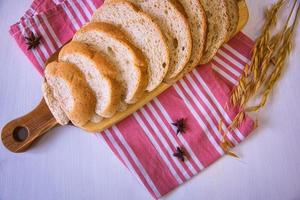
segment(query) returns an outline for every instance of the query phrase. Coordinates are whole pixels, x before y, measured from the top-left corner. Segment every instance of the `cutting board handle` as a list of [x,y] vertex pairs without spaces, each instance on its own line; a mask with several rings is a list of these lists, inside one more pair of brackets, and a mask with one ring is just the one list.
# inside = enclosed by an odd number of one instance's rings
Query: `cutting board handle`
[[6,148],[11,151],[17,153],[26,151],[32,144],[35,141],[49,130],[58,124],[53,116],[50,111],[44,99],[42,99],[38,106],[34,110],[27,114],[21,117],[11,121],[4,126],[2,130],[1,137],[3,143]]

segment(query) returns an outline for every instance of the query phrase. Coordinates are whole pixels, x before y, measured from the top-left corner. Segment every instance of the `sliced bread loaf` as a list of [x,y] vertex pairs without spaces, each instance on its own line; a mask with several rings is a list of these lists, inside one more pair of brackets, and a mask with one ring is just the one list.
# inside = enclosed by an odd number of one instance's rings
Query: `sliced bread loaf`
[[49,109],[58,123],[61,125],[65,125],[69,123],[69,119],[62,108],[59,102],[55,99],[53,94],[52,89],[49,84],[45,81],[42,85],[42,91],[44,98],[45,101],[48,106]]
[[227,0],[227,5],[230,20],[228,21],[230,22],[229,29],[229,33],[227,39],[228,40],[234,35],[237,29],[238,24],[239,20],[239,12],[238,1],[236,0]]
[[192,42],[190,29],[186,15],[185,11],[177,0],[153,0],[149,1],[141,0],[128,0],[133,3],[146,13],[150,15],[154,22],[158,24],[163,33],[166,38],[170,53],[170,65],[165,80],[171,79],[177,76],[184,68],[190,59],[192,47]]
[[99,115],[103,117],[108,118],[115,114],[118,108],[118,106],[121,100],[121,95],[123,91],[122,85],[116,81],[117,72],[111,64],[107,62],[105,58],[98,52],[94,51],[85,44],[73,41],[66,45],[62,48],[59,54],[59,61],[67,62],[73,64],[81,70],[84,74],[87,81],[89,85],[92,89],[95,94],[97,102],[96,103],[96,108],[95,112]]
[[207,30],[206,17],[205,12],[202,6],[199,1],[200,0],[177,0],[180,2],[184,9],[187,14],[187,18],[191,29],[192,39],[192,43],[193,45],[190,59],[187,65],[181,74],[181,76],[175,78],[177,79],[181,78],[184,74],[188,72],[198,64],[199,64],[201,57],[202,57],[205,45],[206,36]]
[[124,89],[124,101],[129,104],[135,103],[139,99],[146,89],[148,82],[147,66],[146,61],[141,51],[136,48],[128,41],[123,33],[115,27],[109,24],[101,22],[92,22],[81,28],[73,37],[73,41],[78,41],[87,44],[103,54],[110,63],[114,64],[115,68],[118,70],[117,79],[119,81],[123,84]]
[[147,60],[149,80],[147,86],[147,90],[150,91],[154,90],[163,80],[168,70],[169,66],[169,50],[165,39],[158,25],[152,21],[151,17],[141,11],[131,3],[121,0],[115,0],[104,3],[94,14],[92,18],[92,22],[104,22],[109,23],[115,25],[122,31],[123,31],[132,43],[143,52]]
[[226,0],[200,0],[200,2],[204,8],[207,19],[208,30],[207,35],[205,48],[204,53],[200,61],[201,64],[205,64],[209,62],[217,52],[218,50],[226,40],[228,36],[229,30],[229,17],[227,4]]
[[86,82],[84,76],[81,71],[71,64],[62,62],[52,62],[46,66],[45,73],[45,77],[53,93],[53,97],[59,102],[60,106],[63,110],[67,116],[72,122],[75,126],[82,126],[86,124],[91,118],[94,113],[95,108],[96,104],[96,99],[91,89]]

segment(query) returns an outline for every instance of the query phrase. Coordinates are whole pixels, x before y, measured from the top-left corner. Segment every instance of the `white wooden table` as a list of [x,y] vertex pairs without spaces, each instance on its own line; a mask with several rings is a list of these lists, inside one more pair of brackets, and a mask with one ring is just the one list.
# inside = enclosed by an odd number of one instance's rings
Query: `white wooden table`
[[[212,200],[223,199],[263,200],[267,199],[278,200],[286,199],[293,200],[300,199],[300,105],[299,101],[300,97],[300,31],[298,27],[296,42],[297,46],[292,55],[286,72],[270,102],[264,111],[260,113],[261,127],[245,142],[236,149],[243,160],[238,161],[229,157],[224,157],[204,172],[162,199],[208,199]],[[45,200],[120,199],[152,199],[149,194],[116,158],[106,145],[99,143],[95,136],[86,133],[76,128],[67,126],[54,129],[45,136],[28,152],[21,154],[15,154],[8,152],[0,143],[0,200]],[[30,5],[31,0],[0,0],[0,127],[10,120],[28,112],[38,103],[41,97],[40,87],[42,79],[8,34],[9,25],[17,21],[18,19]],[[253,38],[257,36],[263,16],[263,6],[270,4],[273,0],[258,1],[248,0],[251,16],[250,20],[244,32]]]

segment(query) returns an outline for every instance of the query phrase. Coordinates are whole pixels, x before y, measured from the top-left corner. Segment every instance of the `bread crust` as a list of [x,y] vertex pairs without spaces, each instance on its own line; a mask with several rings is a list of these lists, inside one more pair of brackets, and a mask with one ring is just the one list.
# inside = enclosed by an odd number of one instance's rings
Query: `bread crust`
[[92,22],[83,27],[75,34],[74,38],[78,37],[82,34],[84,34],[91,31],[98,31],[117,41],[128,50],[133,57],[133,64],[132,66],[134,67],[137,74],[138,84],[133,93],[133,96],[125,102],[131,104],[135,103],[142,95],[143,95],[148,83],[148,76],[146,60],[142,52],[131,43],[130,43],[122,32],[116,27],[110,24],[102,22]]
[[[192,40],[191,33],[188,21],[186,17],[187,16],[181,4],[176,0],[152,0],[147,2],[142,0],[128,0],[135,5],[139,7],[140,9],[151,17],[152,17],[153,21],[157,23],[165,36],[170,52],[170,64],[169,69],[164,79],[166,81],[167,81],[177,76],[186,66],[190,58],[192,49]],[[178,47],[174,47],[174,39],[177,39],[177,43]],[[175,29],[171,27],[178,26],[180,23],[180,29]],[[154,8],[153,9],[152,4],[160,5]],[[168,12],[165,11],[164,6],[169,8]],[[182,52],[180,45],[184,46],[184,51]],[[169,17],[173,15],[173,18]],[[180,39],[184,37],[184,40]],[[153,11],[158,9],[158,11]]]
[[230,23],[229,29],[229,33],[227,38],[226,41],[230,40],[231,38],[235,33],[236,32],[239,20],[239,12],[238,1],[236,0],[227,0],[227,7],[230,19],[229,21]]
[[181,3],[177,0],[168,0],[170,4],[172,4],[178,11],[178,15],[181,15],[181,19],[183,20],[185,25],[184,29],[187,30],[188,30],[189,34],[188,35],[188,48],[187,46],[188,51],[188,55],[184,65],[180,68],[178,72],[168,76],[165,80],[168,82],[171,80],[173,80],[175,78],[189,67],[188,64],[189,61],[192,55],[192,45],[193,47],[192,35],[190,25],[188,20],[188,16]]
[[93,92],[87,83],[83,75],[80,70],[73,65],[69,63],[61,62],[51,62],[46,66],[45,73],[47,80],[51,76],[60,78],[64,80],[71,92],[74,102],[73,106],[72,111],[68,111],[65,109],[65,105],[61,105],[69,119],[71,120],[74,125],[82,127],[89,121],[94,113],[96,103],[96,99]]
[[[188,21],[191,28],[192,40],[192,48],[191,57],[185,68],[183,70],[179,75],[170,80],[168,80],[168,83],[172,83],[182,78],[185,74],[189,72],[199,64],[205,47],[205,43],[207,31],[207,24],[206,17],[204,9],[200,3],[199,0],[175,0],[180,3],[181,7],[184,9],[187,16]],[[191,13],[188,9],[188,7],[193,7],[191,6],[195,6],[197,11],[200,16],[198,23],[201,26],[195,25],[197,26],[193,26],[194,23],[193,18],[196,14]],[[191,5],[186,5],[189,4]],[[199,42],[198,40],[199,37]]]
[[99,53],[92,49],[87,45],[79,42],[71,41],[71,42],[65,45],[61,50],[59,54],[59,60],[63,60],[61,59],[65,56],[64,55],[72,54],[76,54],[81,55],[89,59],[89,61],[94,64],[93,65],[100,74],[102,74],[107,83],[109,84],[110,90],[109,98],[110,100],[106,107],[100,112],[102,113],[96,113],[103,117],[108,118],[115,114],[116,111],[121,100],[121,96],[123,92],[123,89],[120,83],[116,80],[117,74],[117,73],[113,66]]
[[188,16],[184,8],[181,3],[177,0],[168,0],[172,5],[176,7],[176,8],[184,18],[188,25],[188,19],[187,21]]
[[[227,0],[200,0],[200,2],[202,5],[205,11],[207,18],[208,31],[207,32],[207,38],[204,53],[200,61],[200,64],[205,64],[207,63],[214,57],[218,50],[223,44],[226,40],[228,36],[230,24],[229,25],[229,20],[228,5],[226,1]],[[209,4],[213,4],[210,2],[215,1],[215,4],[221,6],[221,10],[214,10],[214,12],[211,12],[208,7],[208,1],[209,1]],[[212,18],[217,16],[219,18],[220,12],[222,15],[223,19],[220,19],[216,21],[214,21],[217,26],[212,23],[211,22]],[[219,30],[215,30],[215,27],[221,27],[221,34]],[[208,41],[215,38],[215,36],[219,36],[213,41]],[[214,42],[212,44],[208,43],[210,42]]]
[[[130,2],[123,0],[106,0],[105,3],[99,10],[95,12],[92,18],[92,22],[97,22],[100,20],[97,20],[97,15],[101,15],[100,14],[102,8],[103,10],[106,5],[122,4],[137,13],[140,17],[146,19],[149,23],[151,20],[151,23],[153,27],[156,31],[155,31],[159,36],[160,42],[161,40],[164,48],[163,50],[165,57],[164,62],[163,62],[165,65],[163,69],[163,73],[157,79],[156,84],[150,84],[151,76],[151,72],[148,65],[148,67],[149,81],[147,87],[147,91],[152,91],[159,86],[160,83],[162,82],[168,71],[170,63],[170,51],[165,37],[162,33],[158,25],[153,21],[149,15],[143,12],[136,6]],[[146,58],[147,60],[150,58]]]

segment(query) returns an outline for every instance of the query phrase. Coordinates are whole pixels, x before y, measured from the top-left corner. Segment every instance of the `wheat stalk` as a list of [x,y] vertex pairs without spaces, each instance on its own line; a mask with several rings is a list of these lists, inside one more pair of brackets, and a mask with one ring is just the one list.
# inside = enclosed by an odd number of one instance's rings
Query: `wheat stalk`
[[272,8],[266,10],[265,14],[266,18],[266,23],[264,24],[263,29],[261,36],[257,39],[253,52],[253,56],[251,61],[250,70],[253,74],[253,81],[251,81],[251,83],[256,82],[258,78],[260,73],[260,66],[262,65],[264,57],[265,57],[265,52],[268,47],[268,44],[270,40],[271,30],[276,26],[277,22],[278,13],[285,3],[285,1],[281,0],[280,0],[275,4],[271,7]]
[[[250,65],[246,65],[244,71],[238,84],[232,92],[230,101],[233,106],[239,106],[241,110],[235,118],[229,128],[232,130],[237,127],[238,127],[245,117],[245,112],[250,112],[257,111],[264,107],[276,83],[279,79],[281,75],[287,59],[292,49],[292,39],[298,16],[300,7],[298,6],[297,14],[291,27],[287,27],[297,4],[297,0],[294,1],[293,7],[291,10],[284,27],[280,32],[272,36],[271,35],[272,29],[276,26],[278,13],[286,2],[287,1],[280,0],[265,12],[266,21],[262,29],[262,33],[255,43],[252,53],[253,53]],[[254,96],[260,96],[261,98],[260,102],[258,105],[247,107],[248,101]],[[258,93],[261,88],[262,93]],[[271,71],[269,76],[268,74],[269,71]]]
[[272,65],[272,58],[273,58],[275,53],[278,53],[275,51],[278,51],[278,47],[279,47],[284,44],[285,36],[286,32],[288,28],[288,24],[292,16],[294,10],[297,3],[297,1],[295,0],[291,11],[282,30],[283,31],[281,31],[273,36],[269,42],[267,46],[267,53],[266,53],[262,63],[261,69],[260,76],[256,83],[255,90],[255,92],[258,92],[259,88],[264,85],[263,84],[267,75],[267,71]]
[[218,129],[219,131],[222,135],[222,139],[220,145],[223,150],[225,153],[226,154],[233,157],[238,158],[240,157],[235,153],[232,151],[231,150],[234,146],[226,137],[227,133],[222,129],[223,125],[223,121],[221,120],[219,123]]
[[265,12],[266,20],[265,24],[263,25],[262,32],[261,36],[256,40],[252,53],[251,63],[249,67],[247,64],[238,84],[233,90],[231,98],[231,103],[235,106],[240,105],[242,110],[246,103],[252,97],[256,87],[255,83],[260,75],[259,70],[259,66],[261,66],[263,58],[265,53],[265,49],[267,49],[270,38],[270,33],[272,29],[277,23],[277,16],[280,9],[284,4],[284,0],[280,0]]
[[273,59],[274,65],[275,66],[273,70],[267,79],[265,83],[265,86],[263,91],[262,94],[261,100],[259,104],[246,109],[247,112],[256,112],[265,106],[268,99],[276,84],[281,76],[285,66],[287,59],[290,54],[292,49],[292,45],[293,41],[292,41],[297,21],[298,16],[300,11],[300,6],[298,6],[296,16],[293,23],[291,27],[287,28],[287,25],[285,28],[287,29],[282,32],[282,47],[278,49],[277,53]]

